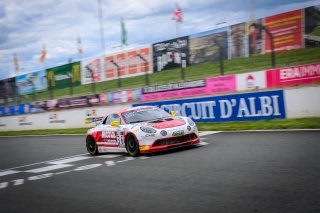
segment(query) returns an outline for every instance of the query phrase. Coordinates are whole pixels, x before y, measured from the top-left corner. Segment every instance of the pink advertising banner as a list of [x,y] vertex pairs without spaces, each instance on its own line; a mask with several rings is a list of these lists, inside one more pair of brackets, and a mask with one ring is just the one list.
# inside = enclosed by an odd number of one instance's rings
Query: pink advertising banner
[[185,89],[164,92],[160,92],[148,94],[142,94],[141,100],[144,101],[162,100],[165,99],[181,98],[193,96],[209,95],[223,93],[232,92],[236,91],[236,86],[235,84],[236,80],[235,75],[231,75],[229,76],[222,76],[211,78],[206,79],[206,87],[199,88]]
[[268,70],[267,73],[267,88],[274,87],[288,86],[313,83],[320,82],[320,63],[316,63],[314,64],[309,64],[284,68]]

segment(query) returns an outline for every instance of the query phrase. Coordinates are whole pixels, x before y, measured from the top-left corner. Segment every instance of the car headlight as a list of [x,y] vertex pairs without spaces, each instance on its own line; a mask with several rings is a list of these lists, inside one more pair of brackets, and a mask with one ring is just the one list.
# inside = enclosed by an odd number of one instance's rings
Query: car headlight
[[139,128],[141,129],[141,130],[146,133],[156,133],[156,130],[152,128],[143,126]]
[[189,125],[194,126],[195,124],[196,123],[191,120],[193,119],[187,118],[187,120],[189,124]]

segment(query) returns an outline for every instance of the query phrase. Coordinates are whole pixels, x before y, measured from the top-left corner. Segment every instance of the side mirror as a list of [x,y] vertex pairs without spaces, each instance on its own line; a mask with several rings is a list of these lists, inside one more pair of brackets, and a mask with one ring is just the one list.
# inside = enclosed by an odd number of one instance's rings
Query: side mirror
[[114,127],[116,127],[120,125],[119,122],[120,121],[112,121],[110,125]]
[[176,114],[176,112],[174,111],[170,111],[170,115],[174,117]]
[[91,122],[90,123],[89,119],[85,119],[84,123],[86,124],[90,124]]

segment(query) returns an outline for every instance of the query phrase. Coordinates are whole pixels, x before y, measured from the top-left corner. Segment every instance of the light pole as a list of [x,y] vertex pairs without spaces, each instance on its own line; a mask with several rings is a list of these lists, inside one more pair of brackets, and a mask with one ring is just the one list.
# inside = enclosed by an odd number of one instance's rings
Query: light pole
[[214,42],[218,45],[219,49],[219,54],[220,70],[220,74],[223,75],[224,75],[224,40],[223,36],[218,36],[220,37],[216,37],[214,40]]
[[180,51],[181,63],[181,78],[184,82],[185,80],[185,72],[186,62],[185,53],[181,53]]
[[224,75],[224,49],[222,45],[219,46],[220,60],[220,71],[221,75]]
[[256,30],[254,29],[258,29],[259,31],[264,30],[268,35],[270,40],[271,48],[271,62],[272,68],[275,68],[276,66],[276,61],[274,49],[274,37],[272,33],[264,26],[262,24],[252,23],[250,26],[250,31],[252,32]]
[[52,79],[48,78],[47,77],[49,87],[50,99],[53,99],[53,94],[52,83]]
[[100,40],[102,56],[100,59],[100,73],[104,73],[105,71],[105,46],[104,35],[103,18],[102,9],[101,0],[98,0],[98,11],[99,15],[100,29]]
[[149,85],[149,76],[147,66],[148,66],[148,62],[139,52],[137,55],[145,64],[145,70],[144,68],[145,74],[145,84],[148,85]]
[[66,74],[69,76],[69,95],[72,96],[73,96],[73,78],[72,80],[73,76],[71,73]]
[[37,100],[36,99],[35,87],[34,83],[32,79],[28,79],[28,82],[31,83],[32,87],[33,101]]
[[17,84],[15,87],[16,99],[16,101],[19,105],[20,103],[20,101],[19,88]]
[[50,99],[53,99],[53,90],[52,87],[53,89],[52,85],[52,81],[51,77],[48,77],[48,73],[45,77],[47,80],[48,89],[50,94]]
[[90,72],[92,83],[91,82],[92,86],[92,91],[94,95],[96,92],[95,82],[93,70],[89,67],[89,66],[88,64],[85,68]]
[[114,61],[112,59],[110,62],[115,66],[117,70],[118,84],[118,89],[120,89],[122,85],[121,82],[120,74],[119,67],[120,69],[119,65]]

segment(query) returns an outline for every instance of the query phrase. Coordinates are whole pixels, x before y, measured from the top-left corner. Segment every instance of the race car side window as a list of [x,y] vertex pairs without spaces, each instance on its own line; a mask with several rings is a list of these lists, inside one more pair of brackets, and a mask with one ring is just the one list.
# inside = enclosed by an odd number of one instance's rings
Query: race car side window
[[117,114],[111,114],[104,120],[103,124],[109,125],[112,123],[110,122],[117,121],[121,124],[122,124],[122,122],[120,116]]

